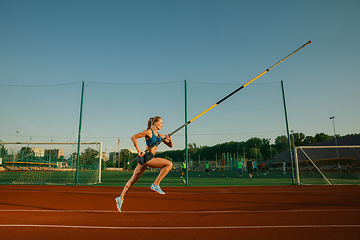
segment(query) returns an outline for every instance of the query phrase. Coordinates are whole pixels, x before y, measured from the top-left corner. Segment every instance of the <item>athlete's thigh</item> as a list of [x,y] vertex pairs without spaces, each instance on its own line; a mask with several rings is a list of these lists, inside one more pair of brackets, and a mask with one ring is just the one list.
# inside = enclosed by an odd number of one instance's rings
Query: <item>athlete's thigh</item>
[[146,162],[146,166],[148,166],[152,168],[161,168],[167,165],[169,165],[169,163],[172,163],[168,160],[163,158],[154,158]]

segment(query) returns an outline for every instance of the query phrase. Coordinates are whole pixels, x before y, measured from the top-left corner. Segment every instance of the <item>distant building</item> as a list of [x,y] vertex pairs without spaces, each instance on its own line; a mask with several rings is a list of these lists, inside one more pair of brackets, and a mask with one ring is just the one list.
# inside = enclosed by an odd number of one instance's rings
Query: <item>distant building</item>
[[110,159],[107,157],[107,153],[106,152],[102,152],[101,154],[101,158],[103,161],[107,161]]
[[63,155],[64,157],[64,149],[46,149],[45,151],[45,155],[49,155],[54,156],[58,158],[62,157]]
[[118,152],[110,152],[109,155],[109,161],[116,163],[117,160],[120,159],[120,153]]
[[32,152],[34,152],[35,157],[44,157],[45,153],[45,149],[37,148],[30,148]]
[[121,149],[120,152],[110,152],[109,154],[109,158],[108,160],[113,162],[115,163],[119,158],[120,160],[120,153],[124,151],[125,150],[126,150],[132,153],[137,153],[137,151],[136,150],[128,149]]

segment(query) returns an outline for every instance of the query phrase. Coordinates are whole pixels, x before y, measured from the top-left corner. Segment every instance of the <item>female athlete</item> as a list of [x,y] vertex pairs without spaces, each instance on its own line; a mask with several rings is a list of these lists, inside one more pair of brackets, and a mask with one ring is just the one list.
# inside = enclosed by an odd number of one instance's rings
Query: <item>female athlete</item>
[[158,176],[151,186],[150,188],[154,191],[160,194],[165,194],[160,187],[160,183],[172,168],[173,165],[171,161],[163,158],[156,158],[155,153],[157,149],[157,146],[153,147],[146,152],[142,152],[138,146],[137,139],[145,137],[146,143],[146,149],[147,149],[164,139],[163,142],[169,147],[173,147],[172,137],[168,135],[164,136],[157,132],[163,127],[163,121],[161,117],[157,116],[149,119],[147,129],[143,131],[132,136],[131,139],[135,147],[138,152],[138,163],[134,171],[132,177],[128,181],[124,187],[122,192],[120,196],[115,199],[118,210],[121,212],[121,208],[126,194],[129,190],[140,178],[143,174],[147,167],[156,168],[162,168]]

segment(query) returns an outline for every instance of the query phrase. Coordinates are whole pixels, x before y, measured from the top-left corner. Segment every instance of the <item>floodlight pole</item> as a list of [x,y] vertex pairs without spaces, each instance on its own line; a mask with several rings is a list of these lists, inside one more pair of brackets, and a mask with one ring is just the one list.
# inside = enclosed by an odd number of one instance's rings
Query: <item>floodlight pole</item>
[[272,157],[271,144],[270,142],[271,140],[269,137],[269,144],[270,156],[270,160]]
[[81,147],[80,149],[81,135],[82,117],[83,100],[84,94],[84,80],[82,83],[82,89],[81,100],[80,111],[79,124],[78,141],[77,159],[76,168],[76,172],[75,185],[78,185],[79,181],[78,182],[79,174],[79,161],[80,153]]
[[[188,154],[187,133],[187,124],[185,127],[185,151],[186,165],[185,163],[186,171],[186,186],[188,186],[188,181],[189,159]],[[188,120],[187,119],[187,80],[184,81],[185,85],[185,122],[186,124]]]
[[333,125],[334,135],[336,148],[337,158],[339,158],[339,155],[337,145],[337,141],[335,127],[334,120],[335,116],[330,117],[331,121],[332,119]]
[[289,128],[287,112],[286,102],[283,81],[281,80],[282,93],[283,97],[284,111],[285,115],[285,119],[286,125],[287,135],[289,150],[289,154],[291,166],[292,178],[292,184],[296,183],[295,182],[294,177],[294,168],[292,155],[290,137]]

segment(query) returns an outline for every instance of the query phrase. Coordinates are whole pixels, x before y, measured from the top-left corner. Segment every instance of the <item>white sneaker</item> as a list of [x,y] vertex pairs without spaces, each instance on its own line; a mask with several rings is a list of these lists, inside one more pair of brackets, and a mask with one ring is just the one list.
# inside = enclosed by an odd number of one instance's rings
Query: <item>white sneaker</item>
[[117,208],[120,213],[121,211],[121,209],[123,202],[120,197],[116,197],[118,198],[115,198]]
[[160,194],[165,194],[165,192],[163,192],[159,185],[156,185],[153,183],[150,188],[154,191]]

